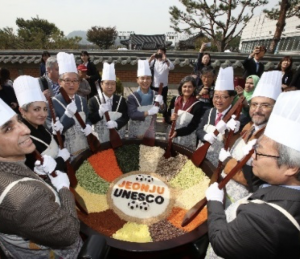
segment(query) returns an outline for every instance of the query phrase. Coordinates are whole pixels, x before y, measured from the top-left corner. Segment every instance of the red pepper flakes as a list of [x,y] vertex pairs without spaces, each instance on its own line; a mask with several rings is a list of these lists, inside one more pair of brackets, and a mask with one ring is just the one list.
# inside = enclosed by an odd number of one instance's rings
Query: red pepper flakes
[[127,222],[121,219],[120,219],[118,215],[113,212],[114,211],[110,209],[105,211],[97,213],[91,213],[88,215],[83,214],[82,212],[78,211],[78,218],[91,228],[105,235],[110,237],[117,231],[121,228]]
[[111,182],[123,174],[119,167],[117,161],[115,154],[112,148],[107,150],[103,151],[93,155],[87,159],[95,171],[100,177],[109,182]]
[[187,211],[187,210],[181,208],[175,207],[173,207],[172,211],[167,220],[176,227],[186,232],[189,232],[193,230],[204,222],[207,218],[207,209],[205,206],[202,210],[189,224],[184,227],[181,226],[181,224],[185,215]]

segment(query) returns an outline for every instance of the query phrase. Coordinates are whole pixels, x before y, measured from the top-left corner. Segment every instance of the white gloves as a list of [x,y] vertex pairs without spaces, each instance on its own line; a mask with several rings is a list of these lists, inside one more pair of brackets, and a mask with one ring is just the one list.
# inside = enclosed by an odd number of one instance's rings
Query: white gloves
[[61,149],[59,149],[58,156],[58,157],[62,157],[64,161],[66,161],[70,158],[70,154],[68,150],[65,148]]
[[223,162],[229,157],[231,157],[231,155],[229,151],[226,151],[223,147],[220,151],[219,155],[219,159],[222,163]]
[[149,116],[157,114],[159,110],[159,107],[155,106],[153,106],[149,109],[151,110],[148,110],[148,115],[151,115]]
[[77,107],[75,102],[73,99],[71,103],[67,105],[65,113],[69,118],[72,118],[76,112],[77,111]]
[[106,104],[101,104],[99,110],[98,110],[100,117],[104,117],[103,116],[105,112],[110,110],[110,108],[109,104],[105,103]]
[[117,128],[118,126],[117,122],[112,120],[111,120],[107,122],[106,125],[108,129]]
[[212,133],[206,133],[208,134],[204,135],[204,140],[210,143],[211,144],[213,144],[217,137]]
[[91,126],[88,124],[85,125],[87,126],[83,129],[80,130],[84,133],[85,136],[87,136],[93,132],[91,131],[93,131]]
[[223,188],[221,191],[218,187],[218,183],[216,182],[212,184],[211,184],[206,191],[206,193],[205,193],[207,201],[218,201],[222,203],[223,203],[224,196],[224,192]]
[[224,134],[225,134],[226,127],[226,123],[222,120],[220,120],[215,127],[216,127],[216,128],[219,132],[219,133],[223,135]]
[[56,132],[58,132],[62,133],[64,127],[61,123],[58,117],[56,117],[56,120],[54,124],[52,119],[51,123],[52,133],[52,134],[56,135]]
[[70,184],[69,178],[68,178],[67,174],[62,172],[58,170],[55,171],[57,175],[58,176],[54,177],[50,175],[49,176],[49,177],[53,186],[54,186],[59,193],[60,189],[64,187],[69,188]]
[[155,102],[158,102],[160,106],[164,104],[163,97],[162,95],[157,95],[155,99]]
[[40,175],[47,175],[51,173],[55,170],[57,162],[56,164],[56,162],[52,157],[47,155],[43,155],[43,164],[38,160],[35,162],[34,171],[35,172]]
[[[245,157],[250,151],[256,143],[257,141],[257,139],[254,139],[250,141],[243,147],[243,153]],[[253,158],[252,160],[252,156],[246,163],[247,165],[252,166]]]
[[232,115],[232,118],[228,121],[226,125],[227,127],[227,129],[235,131],[233,132],[236,133],[239,131],[240,125],[240,121],[236,120],[235,119],[236,116],[234,115]]

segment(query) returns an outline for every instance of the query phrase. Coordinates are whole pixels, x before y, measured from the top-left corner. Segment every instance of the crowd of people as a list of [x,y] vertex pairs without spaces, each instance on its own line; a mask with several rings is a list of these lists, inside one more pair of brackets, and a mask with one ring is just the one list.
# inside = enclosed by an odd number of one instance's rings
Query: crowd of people
[[[220,68],[218,75],[211,64],[211,55],[203,51],[211,45],[206,43],[201,46],[194,71],[180,81],[177,95],[172,98],[169,104],[167,100],[169,71],[174,69],[174,65],[167,57],[166,49],[162,48],[145,60],[138,60],[137,75],[137,89],[126,98],[116,94],[116,72],[114,64],[104,63],[101,76],[85,50],[81,52],[82,65],[76,65],[74,55],[62,52],[53,57],[47,52],[43,52],[40,69],[41,75],[38,79],[27,75],[20,76],[12,82],[5,68],[1,68],[0,103],[0,165],[1,169],[0,186],[0,247],[8,258],[76,258],[82,245],[79,229],[79,224],[66,170],[66,162],[72,160],[89,147],[87,138],[91,133],[102,142],[110,141],[109,129],[115,129],[121,138],[135,138],[142,139],[150,124],[153,116],[161,112],[167,125],[175,124],[175,130],[170,135],[168,126],[165,138],[195,151],[207,142],[210,146],[205,157],[216,167],[222,161],[224,168],[222,174],[223,178],[254,148],[254,154],[226,186],[226,195],[214,183],[207,189],[209,244],[206,258],[299,258],[300,254],[300,180],[300,142],[298,138],[300,127],[299,113],[300,105],[300,91],[290,92],[300,88],[299,72],[292,74],[292,57],[284,56],[274,71],[265,71],[261,61],[267,49],[263,46],[256,47],[243,63],[245,71],[243,79],[235,83],[233,67]],[[224,121],[227,114],[240,98],[244,98],[241,113]],[[65,146],[60,146],[59,139],[62,135]],[[229,148],[224,144],[230,136],[231,140]],[[43,161],[39,160],[36,153],[40,153]],[[56,177],[51,173],[55,171]]]

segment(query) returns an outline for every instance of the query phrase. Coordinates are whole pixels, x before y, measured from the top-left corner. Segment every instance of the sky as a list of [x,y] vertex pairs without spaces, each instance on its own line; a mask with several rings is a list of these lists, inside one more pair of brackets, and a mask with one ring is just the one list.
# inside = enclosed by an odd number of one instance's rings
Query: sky
[[[46,1],[42,0],[12,0],[4,1],[2,2],[1,23],[0,28],[11,27],[16,31],[17,27],[15,23],[16,18],[22,18],[26,20],[39,16],[40,19],[45,19],[54,24],[67,35],[74,30],[88,30],[93,26],[110,27],[116,26],[117,31],[133,31],[137,34],[164,34],[168,32],[173,32],[170,21],[169,7],[175,5],[182,9],[182,5],[179,0],[50,0]],[[279,1],[269,0],[270,3],[265,7],[269,8],[274,6]],[[255,12],[256,16],[260,14],[263,8],[260,8]]]

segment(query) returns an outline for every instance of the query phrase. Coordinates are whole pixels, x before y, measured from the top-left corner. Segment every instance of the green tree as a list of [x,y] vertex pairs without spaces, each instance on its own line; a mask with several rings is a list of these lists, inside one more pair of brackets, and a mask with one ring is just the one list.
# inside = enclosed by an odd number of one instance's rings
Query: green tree
[[116,30],[116,27],[100,27],[95,26],[91,27],[87,32],[87,40],[93,43],[98,46],[102,49],[107,49],[112,45],[114,44],[114,41],[118,34]]
[[[216,0],[212,1],[206,0],[179,0],[180,3],[184,5],[185,11],[180,10],[177,6],[171,6],[169,10],[171,23],[172,23],[171,28],[178,32],[185,32],[190,34],[194,31],[202,31],[207,37],[212,39],[215,46],[217,46],[218,51],[223,51],[228,47],[229,43],[235,39],[241,32],[249,20],[253,17],[255,8],[267,4],[268,0]],[[216,37],[219,33],[221,37]]]
[[277,4],[277,8],[273,8],[270,10],[264,10],[264,12],[268,18],[273,20],[277,20],[275,33],[274,34],[273,39],[270,45],[269,50],[270,53],[274,53],[279,42],[283,31],[286,24],[286,18],[290,18],[291,17],[296,16],[300,19],[300,0],[283,0]]
[[24,45],[18,37],[14,33],[13,28],[6,27],[2,29],[0,29],[0,49],[20,49],[24,48]]

